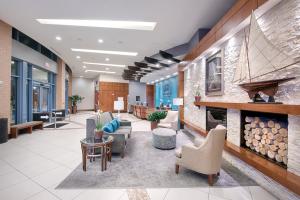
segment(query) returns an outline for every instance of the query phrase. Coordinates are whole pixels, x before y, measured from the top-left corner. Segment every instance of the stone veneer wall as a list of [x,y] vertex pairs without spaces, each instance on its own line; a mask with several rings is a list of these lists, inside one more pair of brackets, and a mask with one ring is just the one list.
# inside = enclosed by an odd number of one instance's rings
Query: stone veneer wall
[[[184,113],[185,120],[193,123],[202,128],[206,128],[206,108],[202,107],[199,109],[193,105],[194,100],[194,96],[193,92],[198,85],[201,89],[202,101],[235,102],[246,102],[250,101],[248,95],[237,85],[232,83],[233,78],[240,51],[241,46],[245,33],[249,32],[248,27],[238,33],[219,47],[223,50],[224,82],[224,95],[211,97],[205,96],[205,57],[191,64],[185,72],[184,91],[185,100],[184,105]],[[278,48],[296,59],[300,59],[300,0],[283,0],[257,20],[259,25],[269,40]],[[293,173],[300,176],[300,153],[296,153],[300,151],[300,116],[294,116],[288,115],[289,124],[288,131],[289,131],[288,140],[288,170]],[[295,79],[280,86],[278,93],[275,97],[276,101],[280,101],[286,104],[300,104],[300,78]],[[227,109],[227,140],[238,146],[240,145],[240,111]],[[287,74],[300,77],[300,65],[297,65],[287,70],[284,70],[284,73],[280,72],[262,78],[262,79],[282,78]]]

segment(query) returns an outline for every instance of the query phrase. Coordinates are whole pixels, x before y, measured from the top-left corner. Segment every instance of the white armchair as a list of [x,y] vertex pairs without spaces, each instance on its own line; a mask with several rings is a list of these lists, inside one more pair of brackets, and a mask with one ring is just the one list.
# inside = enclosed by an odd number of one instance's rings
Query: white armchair
[[158,123],[158,127],[165,128],[170,128],[176,131],[176,133],[179,129],[178,118],[178,111],[168,111],[167,115],[165,119],[160,120],[160,123]]
[[215,129],[211,129],[203,143],[201,143],[196,139],[194,144],[185,145],[180,149],[176,150],[176,174],[180,173],[179,172],[179,166],[181,166],[200,173],[208,175],[208,181],[209,185],[213,185],[213,175],[219,174],[221,168],[222,156],[224,145],[225,139],[226,129],[223,125],[218,125]]

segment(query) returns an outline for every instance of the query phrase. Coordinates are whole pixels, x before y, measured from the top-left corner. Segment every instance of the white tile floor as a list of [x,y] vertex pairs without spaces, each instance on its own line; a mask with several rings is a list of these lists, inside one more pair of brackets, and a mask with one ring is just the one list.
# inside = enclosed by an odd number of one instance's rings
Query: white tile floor
[[[57,130],[52,130],[46,129],[42,131],[34,131],[33,134],[22,134],[16,139],[12,139],[8,142],[0,145],[0,200],[21,200],[25,199],[32,200],[58,200],[56,199],[66,200],[77,199],[75,200],[87,199],[91,200],[95,199],[100,200],[129,200],[126,189],[68,189],[64,190],[60,189],[55,189],[57,185],[73,171],[81,162],[81,158],[80,139],[84,137],[85,133],[85,119],[91,115],[91,113],[81,113],[71,117],[71,123]],[[151,200],[213,200],[272,200],[276,198],[259,186],[252,187],[228,187],[224,188],[216,187],[188,188],[169,188],[153,189],[149,188],[146,190]],[[122,118],[133,120],[133,131],[150,131],[150,124],[146,121],[139,120],[129,115],[123,114]]]

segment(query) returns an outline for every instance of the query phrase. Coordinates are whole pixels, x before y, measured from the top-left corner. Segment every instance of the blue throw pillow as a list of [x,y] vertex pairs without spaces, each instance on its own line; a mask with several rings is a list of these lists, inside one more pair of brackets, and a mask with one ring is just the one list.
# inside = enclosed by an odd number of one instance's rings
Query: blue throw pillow
[[115,132],[119,127],[118,126],[117,119],[116,121],[115,119],[111,121],[112,126],[113,126]]
[[105,124],[105,125],[102,129],[103,131],[109,133],[113,133],[114,131],[114,129],[111,123],[109,123]]
[[120,121],[117,119],[115,119],[117,123],[119,129],[120,125]]

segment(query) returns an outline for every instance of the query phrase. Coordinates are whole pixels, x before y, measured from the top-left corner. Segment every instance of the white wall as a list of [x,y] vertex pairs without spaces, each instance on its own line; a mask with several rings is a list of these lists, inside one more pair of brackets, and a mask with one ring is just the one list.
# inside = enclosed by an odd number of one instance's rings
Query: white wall
[[23,60],[35,65],[43,68],[49,71],[56,73],[57,71],[57,63],[47,57],[36,51],[30,48],[15,40],[12,40],[12,56],[19,59]]
[[145,83],[141,83],[133,81],[130,81],[129,84],[129,94],[128,103],[131,104],[135,104],[136,102],[136,96],[140,96],[140,102],[142,102],[142,103],[146,102],[146,85]]
[[97,78],[98,81],[107,82],[114,82],[125,83],[129,83],[129,81],[128,80],[124,80],[120,75],[100,74]]
[[84,97],[84,100],[79,104],[78,105],[78,110],[81,110],[94,109],[94,81],[93,79],[81,78],[77,78],[73,77],[72,82],[72,94],[75,95],[77,95],[76,94]]

